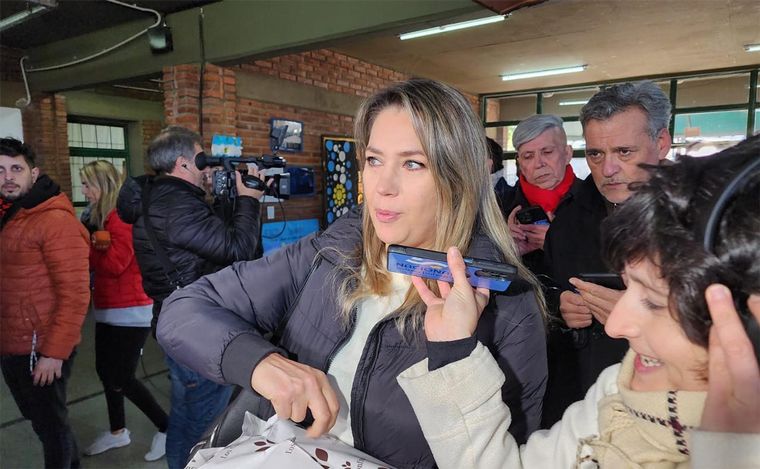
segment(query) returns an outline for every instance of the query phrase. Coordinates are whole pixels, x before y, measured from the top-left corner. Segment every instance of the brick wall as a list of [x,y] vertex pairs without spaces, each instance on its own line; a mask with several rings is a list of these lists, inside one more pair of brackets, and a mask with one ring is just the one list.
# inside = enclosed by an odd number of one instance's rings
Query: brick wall
[[355,58],[326,49],[322,49],[300,53],[281,56],[266,60],[258,60],[250,64],[238,65],[241,70],[273,76],[283,79],[294,81],[342,93],[366,97],[393,82],[408,79],[408,75],[376,65],[363,62]]
[[61,190],[71,197],[71,176],[69,164],[67,117],[65,96],[60,95],[44,94],[32,96],[32,103],[26,108],[22,110],[22,116],[25,142],[31,145],[41,158],[40,168],[43,173],[47,174],[61,186]]
[[[366,97],[396,81],[407,79],[409,75],[372,64],[326,49],[287,55],[226,68],[208,64],[204,75],[202,116],[204,143],[207,150],[214,133],[242,137],[245,155],[269,153],[269,124],[272,116],[304,122],[304,145],[302,153],[281,153],[291,166],[308,166],[315,168],[316,196],[307,198],[294,198],[284,203],[287,219],[322,218],[322,135],[348,136],[353,134],[353,117],[237,97],[235,72],[239,71],[270,76],[349,95]],[[200,66],[192,64],[165,67],[163,75],[166,121],[167,125],[181,125],[199,131],[199,84]],[[478,96],[465,94],[477,113],[479,105]],[[276,221],[281,219],[280,206],[275,204]]]
[[142,142],[142,146],[141,144],[143,159],[143,169],[145,173],[152,173],[152,170],[149,165],[147,158],[147,151],[148,147],[152,141],[160,132],[164,126],[161,121],[149,120],[141,120]]

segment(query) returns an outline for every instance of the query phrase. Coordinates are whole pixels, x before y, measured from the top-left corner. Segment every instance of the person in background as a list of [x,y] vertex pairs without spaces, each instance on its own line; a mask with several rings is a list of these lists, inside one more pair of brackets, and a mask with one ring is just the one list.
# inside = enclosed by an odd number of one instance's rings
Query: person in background
[[[521,442],[539,426],[546,371],[546,353],[540,290],[537,281],[520,262],[488,180],[488,160],[484,128],[463,95],[446,84],[424,79],[411,79],[375,93],[363,103],[354,122],[357,148],[362,164],[365,204],[339,218],[322,234],[309,236],[258,261],[237,263],[173,293],[166,301],[158,325],[158,341],[173,358],[219,383],[235,383],[262,396],[257,415],[303,422],[309,410],[314,417],[307,434],[314,436],[327,432],[395,468],[432,468],[436,465],[415,415],[395,379],[399,372],[427,356],[435,363],[458,355],[468,344],[441,344],[429,336],[426,343],[422,325],[429,320],[409,277],[386,270],[387,246],[396,244],[438,251],[453,244],[471,256],[518,265],[519,274],[506,294],[494,296],[476,326],[476,335],[486,344],[509,380],[497,391],[517,414],[508,430]],[[267,339],[269,333],[280,337],[275,346]]]
[[[120,218],[131,225],[135,254],[143,280],[143,289],[154,302],[152,324],[155,330],[163,302],[175,290],[237,261],[255,259],[259,248],[260,222],[259,199],[264,192],[243,186],[240,172],[234,173],[237,196],[229,218],[223,218],[224,210],[215,211],[207,202],[204,184],[210,169],[200,170],[196,164],[196,157],[203,153],[201,136],[185,127],[172,126],[162,131],[149,146],[147,154],[150,166],[158,176],[126,179],[119,193],[117,209]],[[191,449],[214,420],[225,408],[232,393],[232,387],[219,384],[204,378],[198,371],[181,365],[168,354],[166,358],[171,382],[171,406],[166,446],[167,463],[170,469],[185,467]],[[259,172],[250,168],[249,174],[257,176]]]
[[95,316],[95,349],[96,371],[103,385],[111,431],[102,432],[83,453],[90,456],[130,444],[130,432],[126,427],[124,396],[128,399],[149,418],[158,431],[153,437],[150,450],[145,455],[145,461],[153,461],[164,457],[168,416],[142,382],[135,377],[135,372],[150,330],[153,302],[143,291],[142,280],[135,256],[132,240],[132,226],[121,220],[115,209],[122,178],[111,163],[101,160],[86,164],[80,171],[83,194],[89,203],[88,217],[84,222],[91,230],[93,238],[90,253],[90,268],[94,275],[93,311]]
[[509,198],[504,200],[504,208],[508,215],[507,220],[512,236],[519,248],[524,261],[534,273],[543,273],[543,244],[550,224],[520,224],[516,217],[518,211],[533,206],[539,206],[551,220],[555,217],[573,188],[577,189],[578,183],[571,166],[572,148],[568,145],[562,119],[557,116],[548,114],[541,114],[532,116],[520,122],[512,135],[513,146],[517,152],[517,163],[520,169],[519,180]]
[[544,241],[544,263],[548,275],[557,287],[547,294],[547,302],[552,305],[553,321],[552,335],[549,340],[550,358],[549,382],[544,402],[543,426],[547,428],[559,419],[567,406],[583,397],[604,368],[620,361],[628,347],[626,341],[609,337],[603,330],[606,319],[622,292],[578,279],[580,273],[602,273],[610,270],[600,255],[600,226],[630,195],[629,184],[646,181],[650,173],[641,168],[640,164],[658,165],[665,159],[672,145],[668,129],[671,107],[669,99],[657,85],[650,81],[614,85],[596,93],[582,108],[580,117],[586,143],[585,154],[591,174],[573,189],[562,207],[562,216],[553,221]]
[[0,366],[4,378],[22,415],[31,421],[32,428],[42,443],[45,468],[79,468],[79,454],[76,441],[69,422],[66,401],[67,385],[90,298],[88,269],[89,237],[87,231],[76,218],[72,203],[53,180],[41,173],[35,153],[31,147],[13,138],[0,139],[0,195],[8,202],[0,221]]
[[489,137],[486,137],[490,164],[491,183],[494,189],[497,201],[503,213],[502,201],[506,199],[514,188],[507,183],[503,160],[504,158],[502,146]]
[[[604,370],[584,398],[568,407],[561,420],[549,430],[536,431],[522,446],[506,431],[511,413],[497,392],[505,379],[491,357],[479,343],[467,357],[431,371],[424,360],[402,373],[398,378],[418,417],[440,468],[636,468],[756,468],[760,457],[760,369],[755,352],[736,311],[732,293],[760,321],[760,170],[756,165],[721,213],[713,250],[705,250],[706,221],[719,196],[740,171],[744,171],[760,155],[760,135],[711,157],[686,158],[674,165],[651,168],[653,175],[624,205],[604,222],[602,247],[613,268],[623,272],[627,288],[604,324],[609,336],[626,339],[630,347],[622,362]],[[454,271],[454,288],[441,299],[427,290],[422,282],[415,282],[436,321],[426,321],[425,334],[457,341],[472,334],[482,305],[467,283],[461,258],[453,251],[448,255]]]

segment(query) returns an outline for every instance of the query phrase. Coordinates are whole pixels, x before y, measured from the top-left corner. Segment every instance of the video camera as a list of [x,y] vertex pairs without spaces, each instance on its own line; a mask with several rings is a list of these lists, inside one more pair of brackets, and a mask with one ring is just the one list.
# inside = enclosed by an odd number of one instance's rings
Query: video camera
[[[212,193],[214,197],[231,200],[238,196],[235,181],[235,172],[239,164],[255,163],[260,169],[279,168],[286,168],[286,160],[276,154],[283,143],[287,133],[287,126],[273,128],[270,134],[270,146],[275,154],[252,158],[242,157],[210,157],[202,152],[195,157],[195,165],[200,170],[213,166],[223,166],[223,170],[216,170],[212,177]],[[285,171],[267,176],[264,181],[257,177],[247,174],[247,166],[240,169],[242,176],[242,181],[245,186],[252,189],[263,191],[266,195],[270,195],[280,199],[290,199],[290,174]]]
[[[274,155],[264,155],[260,157],[210,157],[201,151],[195,158],[195,165],[200,170],[213,166],[222,166],[223,169],[214,171],[212,179],[212,193],[214,197],[233,199],[238,196],[235,182],[235,172],[240,164],[255,163],[260,169],[279,168],[286,168],[286,162],[284,158]],[[266,177],[264,181],[257,177],[246,174],[247,167],[241,168],[243,184],[248,188],[263,191],[268,195],[287,200],[290,196],[290,174],[286,172],[274,174]],[[270,185],[269,179],[274,180]]]

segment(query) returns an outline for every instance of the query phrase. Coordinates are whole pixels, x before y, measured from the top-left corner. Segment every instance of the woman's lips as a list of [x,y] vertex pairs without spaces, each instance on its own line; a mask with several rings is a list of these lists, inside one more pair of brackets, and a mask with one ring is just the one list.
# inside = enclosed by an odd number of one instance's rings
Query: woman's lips
[[395,221],[400,215],[400,213],[386,210],[375,210],[376,219],[380,222],[387,223]]
[[637,353],[634,360],[634,367],[637,373],[644,373],[652,371],[657,369],[662,366],[662,362],[654,358],[642,355]]

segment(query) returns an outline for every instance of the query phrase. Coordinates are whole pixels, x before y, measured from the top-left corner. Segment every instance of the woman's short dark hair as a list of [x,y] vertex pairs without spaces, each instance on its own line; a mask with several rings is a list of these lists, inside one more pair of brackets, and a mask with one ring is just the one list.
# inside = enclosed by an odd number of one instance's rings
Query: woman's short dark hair
[[502,146],[494,140],[489,137],[486,137],[487,144],[489,152],[489,157],[492,161],[492,165],[491,174],[499,171],[503,169],[503,158],[504,158]]
[[703,246],[705,224],[714,203],[732,177],[750,162],[760,157],[760,136],[755,136],[717,154],[703,158],[683,157],[675,165],[650,167],[651,179],[638,187],[631,198],[602,224],[603,253],[612,268],[621,271],[625,264],[647,259],[659,267],[660,274],[669,286],[669,303],[689,341],[707,348],[711,320],[704,296],[705,289],[712,283],[722,283],[734,292],[760,293],[760,170],[753,171],[749,179],[730,201],[722,216],[717,233],[714,252],[708,254]]
[[12,157],[22,156],[29,167],[32,168],[38,167],[36,162],[37,157],[33,149],[28,145],[12,137],[8,137],[0,139],[0,154]]

